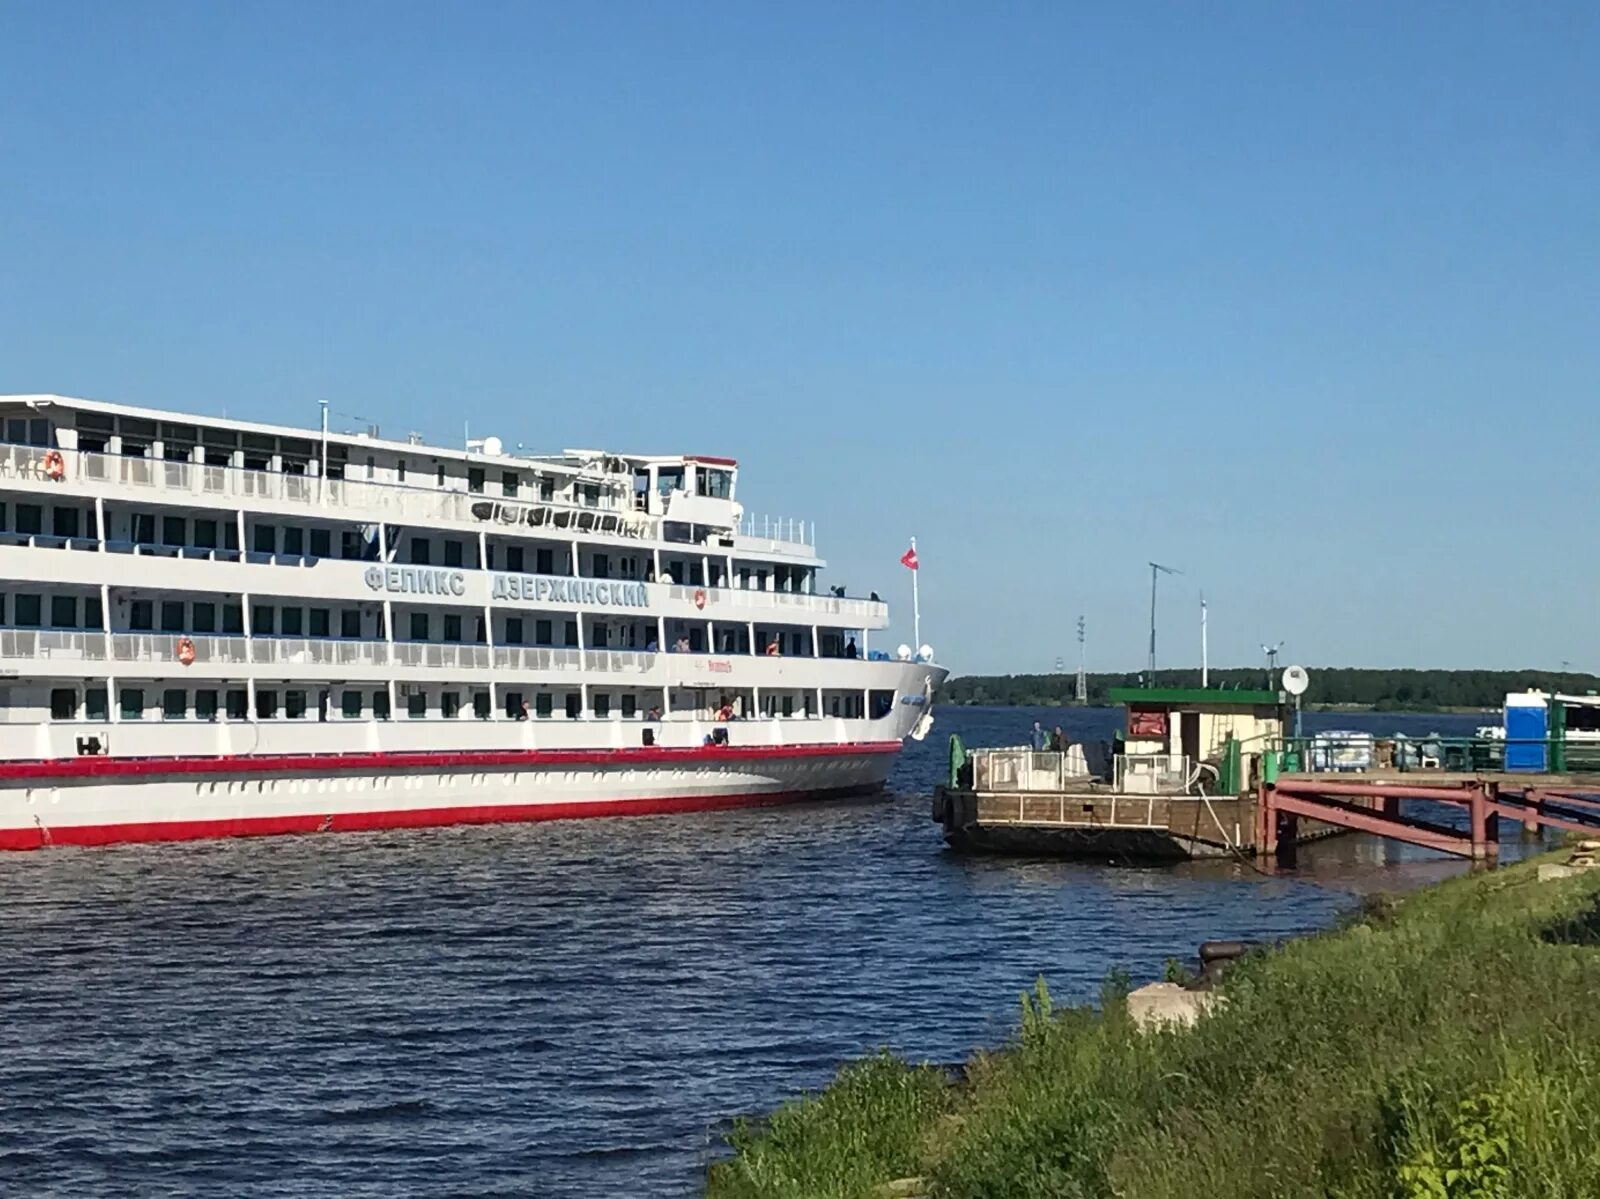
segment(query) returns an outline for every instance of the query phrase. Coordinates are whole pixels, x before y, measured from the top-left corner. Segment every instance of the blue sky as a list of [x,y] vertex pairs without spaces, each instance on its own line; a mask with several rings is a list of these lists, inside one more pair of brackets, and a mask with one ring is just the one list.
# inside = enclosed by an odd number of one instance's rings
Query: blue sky
[[1198,660],[1197,589],[1207,591],[1213,662],[1254,663],[1265,638],[1310,664],[1599,667],[1600,486],[1600,8],[1592,4],[566,5],[478,4],[12,4],[0,9],[0,391],[43,391],[314,424],[320,396],[340,412],[453,441],[462,427],[543,448],[583,445],[736,455],[749,509],[816,520],[833,581],[899,601],[910,634],[905,538],[920,539],[925,637],[957,671],[1028,671],[1075,659],[1074,619],[1087,616],[1091,668],[1136,668],[1144,662],[1151,557],[1188,571],[1163,585],[1162,661]]

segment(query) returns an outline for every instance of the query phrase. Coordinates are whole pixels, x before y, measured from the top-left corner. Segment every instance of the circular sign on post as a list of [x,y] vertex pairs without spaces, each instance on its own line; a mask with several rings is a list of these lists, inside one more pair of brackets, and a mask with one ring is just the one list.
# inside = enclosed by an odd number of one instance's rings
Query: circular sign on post
[[1306,691],[1309,685],[1309,674],[1303,667],[1296,665],[1291,665],[1283,671],[1281,683],[1283,690],[1292,696],[1298,697]]

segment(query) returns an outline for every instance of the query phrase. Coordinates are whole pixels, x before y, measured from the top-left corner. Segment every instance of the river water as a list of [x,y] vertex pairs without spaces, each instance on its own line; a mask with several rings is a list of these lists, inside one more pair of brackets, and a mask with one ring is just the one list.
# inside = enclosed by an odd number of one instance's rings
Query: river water
[[[887,799],[697,816],[0,854],[0,1192],[22,1195],[676,1195],[697,1193],[721,1122],[826,1082],[840,1061],[885,1045],[918,1059],[952,1063],[1008,1035],[1019,996],[1042,973],[1058,999],[1087,1000],[1114,966],[1145,980],[1210,937],[1276,938],[1325,926],[1363,890],[1415,886],[1463,867],[1433,856],[1351,837],[1303,853],[1297,872],[1269,877],[1233,863],[1146,870],[962,857],[944,849],[925,798],[946,769],[945,733],[960,732],[970,745],[1021,744],[1035,715],[1080,737],[1106,737],[1121,714],[1095,710],[941,709],[935,734],[901,757]],[[1308,717],[1308,726],[1470,734],[1475,717]]]

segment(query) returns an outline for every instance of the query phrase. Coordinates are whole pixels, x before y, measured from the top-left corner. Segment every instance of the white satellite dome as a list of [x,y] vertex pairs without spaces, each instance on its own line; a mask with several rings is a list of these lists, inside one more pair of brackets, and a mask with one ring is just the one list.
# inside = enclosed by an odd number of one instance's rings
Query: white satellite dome
[[902,661],[910,661],[912,658],[912,650],[910,645],[902,644],[897,647],[896,654],[897,658]]
[[918,660],[925,662],[932,662],[934,655],[933,647],[927,644],[923,644],[918,651]]

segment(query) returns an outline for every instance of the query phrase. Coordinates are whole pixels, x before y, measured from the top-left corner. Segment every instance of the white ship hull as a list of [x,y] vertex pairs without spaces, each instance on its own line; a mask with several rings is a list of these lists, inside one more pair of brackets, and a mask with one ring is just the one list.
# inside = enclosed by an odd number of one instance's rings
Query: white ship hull
[[900,743],[890,741],[842,745],[664,748],[611,751],[486,751],[438,754],[368,754],[176,759],[80,759],[8,765],[0,828],[0,848],[14,850],[219,837],[374,830],[462,824],[679,813],[871,794],[882,787]]

